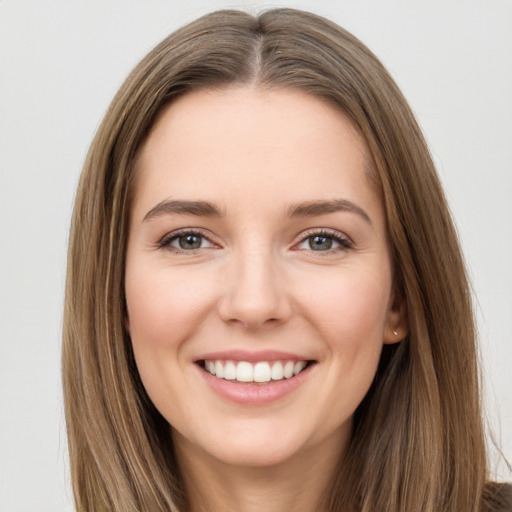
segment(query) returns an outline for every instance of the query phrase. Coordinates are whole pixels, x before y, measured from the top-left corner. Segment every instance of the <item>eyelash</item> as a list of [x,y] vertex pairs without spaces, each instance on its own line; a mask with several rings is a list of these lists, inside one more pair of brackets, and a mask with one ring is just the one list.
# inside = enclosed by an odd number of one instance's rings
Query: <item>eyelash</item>
[[167,234],[157,243],[158,249],[166,249],[178,254],[194,254],[202,248],[186,250],[171,246],[172,242],[182,237],[187,236],[195,236],[200,237],[214,245],[215,245],[205,233],[198,229],[184,228]]
[[[302,234],[298,242],[294,244],[294,248],[315,237],[321,237],[329,239],[339,244],[338,248],[316,251],[310,248],[309,251],[313,253],[330,254],[349,250],[354,248],[354,243],[347,236],[343,235],[336,231],[327,229],[311,229]],[[185,228],[166,234],[157,244],[158,249],[165,249],[178,254],[194,254],[205,248],[200,248],[186,250],[171,246],[173,242],[184,236],[195,236],[200,237],[213,245],[216,245],[204,232],[198,229]],[[294,250],[309,250],[298,248]]]
[[[327,254],[335,253],[350,250],[354,248],[354,244],[350,238],[336,231],[323,228],[325,229],[312,229],[305,232],[301,237],[300,241],[293,246],[301,245],[309,239],[316,237],[320,237],[327,238],[339,244],[339,247],[322,251],[315,251],[312,249],[308,249],[312,252]],[[295,250],[301,250],[300,248]]]

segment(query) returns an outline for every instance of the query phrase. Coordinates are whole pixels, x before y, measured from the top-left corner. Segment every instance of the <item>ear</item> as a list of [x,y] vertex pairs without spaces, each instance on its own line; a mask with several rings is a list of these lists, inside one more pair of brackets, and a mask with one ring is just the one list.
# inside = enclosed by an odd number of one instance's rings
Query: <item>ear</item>
[[406,300],[399,291],[394,288],[391,295],[390,299],[386,325],[384,330],[383,341],[384,344],[392,344],[403,340],[408,333],[408,317]]

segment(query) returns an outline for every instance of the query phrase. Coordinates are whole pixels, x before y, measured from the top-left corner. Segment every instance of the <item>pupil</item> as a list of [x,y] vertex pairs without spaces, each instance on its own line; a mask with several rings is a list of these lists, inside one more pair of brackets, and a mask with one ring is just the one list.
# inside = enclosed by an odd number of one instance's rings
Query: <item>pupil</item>
[[332,239],[327,237],[316,235],[318,236],[311,237],[310,240],[310,246],[312,250],[329,250],[332,246]]
[[200,248],[201,244],[201,236],[190,234],[192,235],[186,235],[179,238],[179,242],[180,248],[185,249],[195,249]]

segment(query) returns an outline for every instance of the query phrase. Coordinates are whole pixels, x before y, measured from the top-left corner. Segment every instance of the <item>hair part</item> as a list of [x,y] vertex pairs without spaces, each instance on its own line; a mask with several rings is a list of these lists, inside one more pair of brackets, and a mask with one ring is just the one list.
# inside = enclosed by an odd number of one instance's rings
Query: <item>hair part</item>
[[346,112],[366,142],[373,162],[371,175],[379,189],[383,202],[398,289],[407,302],[410,334],[400,344],[385,346],[372,388],[356,412],[354,435],[330,491],[329,510],[454,512],[482,510],[487,469],[482,423],[471,295],[453,223],[424,138],[402,94],[378,59],[356,38],[327,19],[293,9],[275,9],[255,17],[239,11],[220,11],[207,15],[175,32],[152,50],[131,73],[115,97],[91,145],[78,188],[70,235],[64,326],[63,371],[65,407],[74,497],[78,511],[125,510],[182,511],[187,504],[174,455],[168,424],[151,403],[138,376],[125,323],[124,277],[125,255],[138,152],[163,108],[176,98],[193,90],[241,85],[296,89],[317,97]]

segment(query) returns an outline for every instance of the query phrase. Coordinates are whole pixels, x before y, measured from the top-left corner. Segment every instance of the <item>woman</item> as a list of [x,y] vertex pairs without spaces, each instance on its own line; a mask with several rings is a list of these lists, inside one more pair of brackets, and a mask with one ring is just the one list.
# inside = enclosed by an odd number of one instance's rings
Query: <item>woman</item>
[[116,96],[92,144],[78,190],[71,233],[64,334],[63,371],[73,487],[78,510],[200,511],[205,510],[448,511],[507,510],[506,487],[488,483],[470,292],[454,228],[424,139],[403,97],[381,64],[357,39],[322,17],[280,8],[255,17],[236,11],[215,12],[170,35],[137,66]]

